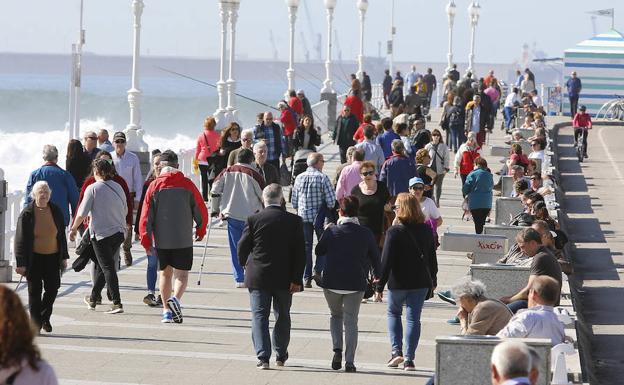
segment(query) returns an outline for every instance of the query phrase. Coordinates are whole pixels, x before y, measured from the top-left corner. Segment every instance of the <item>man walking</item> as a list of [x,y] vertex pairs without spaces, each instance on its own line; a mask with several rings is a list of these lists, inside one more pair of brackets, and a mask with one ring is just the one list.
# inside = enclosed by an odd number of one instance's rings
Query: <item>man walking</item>
[[239,152],[236,164],[227,168],[216,178],[212,188],[212,217],[220,213],[222,218],[227,221],[228,235],[233,273],[237,288],[244,288],[244,272],[238,261],[237,245],[241,237],[247,218],[262,209],[262,189],[265,183],[263,178],[253,165],[254,156],[251,150],[244,149]]
[[[133,153],[126,150],[126,135],[122,132],[116,132],[113,137],[114,147],[115,151],[111,154],[117,173],[123,178],[127,185],[134,204],[134,208],[138,207],[141,191],[142,193],[143,179],[141,172],[139,158]],[[131,250],[132,242],[132,224],[129,224],[126,232],[126,236],[123,245],[124,255],[124,259],[126,266],[132,266],[132,260]]]
[[428,68],[426,73],[423,78],[423,79],[427,86],[427,108],[429,108],[431,103],[431,100],[433,92],[437,87],[437,80],[435,76],[432,72],[432,68]]
[[264,113],[263,121],[254,128],[254,139],[257,141],[262,140],[267,144],[268,150],[268,156],[267,161],[279,169],[280,165],[280,156],[285,153],[285,147],[286,147],[280,126],[274,122],[273,114],[269,111]]
[[97,155],[101,150],[97,146],[98,142],[98,138],[95,132],[91,131],[86,131],[83,137],[84,141],[84,152],[89,158],[91,162],[95,159]]
[[292,301],[292,294],[302,290],[302,276],[305,263],[303,227],[301,218],[286,211],[281,205],[284,199],[281,186],[277,184],[269,184],[262,193],[265,209],[249,217],[238,245],[238,261],[246,270],[245,283],[249,291],[252,316],[252,339],[258,360],[257,369],[268,369],[272,349],[269,331],[269,315],[272,304],[275,320],[273,335],[273,348],[277,354],[276,362],[277,366],[283,366],[288,358],[288,349],[291,328],[290,309]]
[[243,149],[247,149],[252,150],[253,146],[254,132],[252,129],[246,129],[241,131],[241,147],[238,148],[230,152],[227,161],[227,167],[234,165],[237,161],[238,153]]
[[581,79],[577,77],[576,71],[573,71],[570,78],[567,80],[566,85],[568,93],[570,105],[570,109],[571,117],[575,116],[577,112],[579,96],[582,89],[582,84]]
[[272,164],[267,162],[267,147],[266,143],[262,142],[257,142],[253,147],[253,151],[255,159],[255,165],[258,171],[264,180],[264,184],[267,185],[274,183],[279,183],[279,171]]
[[374,136],[375,134],[373,125],[366,125],[363,130],[365,140],[355,146],[356,149],[360,149],[364,151],[364,160],[374,162],[376,166],[375,170],[378,174],[380,172],[382,164],[384,163],[385,159],[383,151],[379,145],[375,141]]
[[[311,153],[307,159],[307,163],[308,167],[306,171],[297,176],[292,191],[292,207],[297,210],[298,215],[302,218],[305,244],[305,255],[306,259],[304,275],[305,283],[305,287],[311,288],[312,274],[312,255],[313,233],[316,232],[318,241],[322,233],[322,228],[315,225],[319,215],[328,210],[333,209],[336,203],[336,197],[330,181],[329,177],[322,172],[324,163],[323,155],[319,153]],[[318,285],[320,278],[320,271],[322,271],[323,261],[317,257],[314,278]]]
[[101,150],[111,153],[114,151],[112,144],[109,139],[109,134],[107,130],[105,129],[101,129],[98,131],[97,140],[97,147]]
[[[163,302],[163,323],[182,323],[183,319],[180,301],[187,286],[188,274],[192,267],[193,259],[193,230],[192,225],[195,221],[195,241],[201,241],[206,233],[206,226],[209,220],[207,210],[201,194],[192,181],[184,176],[178,169],[178,157],[173,151],[167,150],[159,155],[158,177],[150,184],[146,192],[140,220],[140,228],[141,244],[145,249],[148,256],[155,252],[159,261],[160,277],[159,287]],[[172,289],[172,278],[176,279],[173,289],[174,295],[170,297]]]
[[384,72],[384,77],[382,85],[383,91],[383,96],[386,108],[387,109],[391,108],[390,107],[389,100],[389,94],[390,94],[393,82],[392,78],[388,69],[387,68]]
[[349,147],[355,145],[356,143],[353,137],[359,125],[357,118],[351,113],[351,108],[345,105],[342,112],[341,116],[338,117],[335,129],[331,134],[332,140],[339,146],[341,163],[346,163],[347,161],[346,152]]

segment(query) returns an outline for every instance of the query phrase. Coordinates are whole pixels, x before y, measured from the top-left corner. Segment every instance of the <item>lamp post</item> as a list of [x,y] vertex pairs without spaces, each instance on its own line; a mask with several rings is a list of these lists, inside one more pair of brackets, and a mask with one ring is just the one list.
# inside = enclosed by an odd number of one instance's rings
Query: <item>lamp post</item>
[[360,47],[358,58],[358,65],[357,78],[363,81],[364,53],[364,27],[365,15],[368,8],[368,0],[358,0],[357,7],[359,11],[360,23]]
[[446,7],[447,17],[448,15],[449,30],[448,53],[447,58],[448,56],[448,61],[447,72],[452,69],[453,61],[453,51],[452,47],[453,39],[453,28],[454,20],[456,13],[456,6],[453,0],[449,0],[449,2]]
[[477,1],[473,1],[468,8],[470,25],[471,25],[471,48],[469,58],[469,65],[466,72],[473,74],[474,70],[474,63],[475,35],[476,27],[478,23],[480,14],[480,10],[481,8]]
[[80,0],[79,35],[78,43],[72,44],[72,70],[69,95],[70,99],[69,108],[69,135],[70,139],[78,139],[80,134],[80,99],[81,77],[81,64],[82,48],[85,42],[85,31],[83,28],[83,6],[84,0]]
[[288,90],[294,90],[295,86],[294,54],[295,27],[296,17],[297,12],[300,0],[286,0],[286,5],[288,6],[289,14],[289,30],[290,34],[289,57],[289,67],[287,70]]
[[140,53],[140,40],[141,18],[144,6],[143,0],[133,0],[132,4],[132,8],[134,19],[133,59],[132,66],[132,83],[131,88],[127,91],[128,95],[128,100],[130,112],[130,122],[126,127],[125,132],[127,137],[128,149],[131,151],[147,151],[147,145],[142,138],[142,132],[139,131],[141,127],[140,122],[141,118],[140,111],[141,92],[139,88],[139,79],[138,68]]
[[327,11],[327,56],[325,64],[326,70],[326,78],[323,84],[323,88],[321,89],[321,93],[330,93],[335,94],[335,90],[333,88],[333,83],[331,79],[331,62],[332,40],[332,32],[333,16],[334,10],[336,6],[337,0],[323,0]]
[[224,125],[227,97],[226,93],[225,70],[227,35],[227,26],[229,15],[229,2],[225,1],[220,1],[219,6],[221,29],[220,64],[220,73],[218,82],[216,83],[218,96],[218,107],[213,115],[217,123],[217,128],[222,128]]
[[235,43],[236,39],[235,37],[236,31],[236,24],[238,17],[238,11],[240,4],[240,0],[229,0],[230,5],[229,9],[230,33],[229,72],[228,78],[226,82],[227,86],[228,102],[226,117],[226,122],[237,121],[236,98],[236,82],[234,78]]
[[394,42],[394,38],[396,31],[394,24],[394,18],[395,0],[391,0],[391,22],[390,39],[388,43],[388,52],[387,52],[389,56],[388,60],[389,62],[389,69],[391,75],[393,72],[393,64]]

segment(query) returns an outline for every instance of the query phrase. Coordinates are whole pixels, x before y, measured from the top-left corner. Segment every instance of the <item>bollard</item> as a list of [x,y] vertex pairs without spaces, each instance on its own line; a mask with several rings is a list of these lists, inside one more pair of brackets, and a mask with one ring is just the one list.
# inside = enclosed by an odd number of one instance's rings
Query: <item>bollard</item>
[[552,373],[552,378],[551,385],[570,385],[573,383],[568,381],[567,367],[565,359],[565,355],[571,355],[575,353],[575,350],[573,345],[569,343],[562,343],[553,347],[551,351]]
[[8,248],[4,246],[7,241],[6,234],[6,222],[8,205],[7,196],[7,189],[8,191],[7,183],[4,179],[4,171],[0,168],[0,282],[11,282],[12,274],[12,267],[10,266],[10,262],[7,255],[5,255]]

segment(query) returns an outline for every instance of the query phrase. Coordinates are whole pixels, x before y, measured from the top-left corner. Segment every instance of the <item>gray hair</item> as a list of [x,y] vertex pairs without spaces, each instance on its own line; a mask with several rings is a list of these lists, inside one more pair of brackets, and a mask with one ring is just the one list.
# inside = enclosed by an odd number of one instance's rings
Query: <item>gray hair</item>
[[51,195],[51,190],[48,183],[44,180],[40,180],[35,183],[32,188],[30,194],[30,198],[35,199],[36,197],[36,193],[40,190],[44,189],[48,191]]
[[398,153],[402,153],[405,151],[405,147],[403,142],[399,139],[394,139],[391,144],[391,148],[393,152]]
[[454,298],[458,299],[464,297],[472,297],[473,299],[477,299],[485,296],[486,288],[485,284],[479,280],[473,280],[469,277],[465,276],[454,286],[452,287],[451,291]]
[[531,357],[530,352],[526,344],[519,341],[507,340],[497,345],[492,352],[491,363],[496,369],[502,380],[503,379],[509,379],[517,377],[527,377],[531,368]]
[[86,131],[85,133],[84,131],[83,138],[86,138],[92,136],[97,136],[97,134],[93,131]]
[[307,163],[307,166],[312,167],[316,166],[323,158],[323,156],[322,154],[317,152],[314,152],[308,155],[306,163]]
[[48,144],[43,146],[43,160],[47,162],[56,162],[58,159],[58,152],[57,148],[53,145]]
[[253,152],[256,153],[259,149],[264,148],[268,148],[267,144],[263,141],[259,141],[253,145]]
[[241,131],[241,138],[245,137],[249,137],[253,138],[254,131],[252,130],[254,129],[245,129]]
[[265,206],[279,204],[281,205],[283,197],[283,191],[282,186],[276,183],[272,183],[267,186],[263,189],[262,196]]

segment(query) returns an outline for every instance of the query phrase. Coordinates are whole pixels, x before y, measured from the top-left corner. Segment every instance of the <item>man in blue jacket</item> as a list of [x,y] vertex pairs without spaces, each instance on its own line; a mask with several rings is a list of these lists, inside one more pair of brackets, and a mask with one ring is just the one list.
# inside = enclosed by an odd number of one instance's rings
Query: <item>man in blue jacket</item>
[[385,183],[391,196],[395,197],[402,192],[408,192],[409,188],[409,181],[411,178],[416,176],[416,167],[412,159],[408,158],[405,154],[405,148],[401,139],[396,139],[391,142],[392,152],[392,156],[386,160],[381,169],[379,180]]
[[580,93],[582,89],[582,84],[580,78],[577,77],[576,71],[571,72],[571,76],[566,83],[570,104],[571,117],[574,117],[576,115]]
[[52,145],[45,145],[43,149],[43,158],[45,164],[31,173],[26,188],[26,196],[24,208],[33,200],[30,195],[33,185],[38,181],[43,180],[47,182],[52,192],[50,201],[60,208],[63,214],[65,226],[69,225],[70,215],[69,209],[70,205],[73,213],[76,211],[79,194],[74,178],[66,171],[57,165],[58,159],[58,151],[56,147]]

